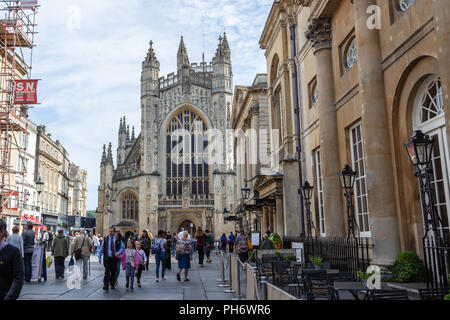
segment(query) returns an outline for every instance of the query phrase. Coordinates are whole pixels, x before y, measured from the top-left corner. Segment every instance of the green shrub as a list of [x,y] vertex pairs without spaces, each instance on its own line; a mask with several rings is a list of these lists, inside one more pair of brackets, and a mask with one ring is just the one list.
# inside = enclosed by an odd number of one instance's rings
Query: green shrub
[[413,252],[409,251],[405,251],[398,254],[395,262],[392,268],[392,277],[391,281],[396,282],[402,283],[413,282],[423,282],[425,279],[425,269],[423,264],[419,257]]
[[450,291],[449,294],[448,294],[444,296],[444,300],[446,300],[450,301]]
[[321,257],[316,257],[310,256],[310,260],[313,265],[316,266],[320,267],[323,266],[323,258]]

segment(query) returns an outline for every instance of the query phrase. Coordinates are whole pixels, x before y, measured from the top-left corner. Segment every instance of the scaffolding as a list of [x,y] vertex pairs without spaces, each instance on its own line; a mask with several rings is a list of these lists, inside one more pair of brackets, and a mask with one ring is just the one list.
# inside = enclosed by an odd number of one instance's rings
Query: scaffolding
[[27,174],[26,160],[28,124],[28,105],[14,105],[14,90],[15,80],[31,79],[34,42],[36,24],[35,20],[38,7],[37,1],[30,0],[16,1],[1,0],[0,5],[0,180],[0,216],[7,217],[21,217],[26,196],[24,190],[25,178]]

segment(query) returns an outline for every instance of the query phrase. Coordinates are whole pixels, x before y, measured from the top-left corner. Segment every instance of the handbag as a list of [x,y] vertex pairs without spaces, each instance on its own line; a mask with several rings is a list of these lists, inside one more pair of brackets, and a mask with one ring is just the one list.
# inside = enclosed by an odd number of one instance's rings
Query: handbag
[[75,265],[74,264],[74,260],[73,256],[72,256],[69,262],[68,267]]
[[85,240],[86,236],[84,236],[83,242],[81,247],[74,250],[75,258],[75,260],[80,260],[82,257],[82,248],[84,245]]
[[247,239],[248,245],[249,250],[253,250],[253,246],[250,240],[251,239]]
[[52,256],[48,256],[46,259],[46,265],[48,269],[50,266],[51,266],[53,261]]

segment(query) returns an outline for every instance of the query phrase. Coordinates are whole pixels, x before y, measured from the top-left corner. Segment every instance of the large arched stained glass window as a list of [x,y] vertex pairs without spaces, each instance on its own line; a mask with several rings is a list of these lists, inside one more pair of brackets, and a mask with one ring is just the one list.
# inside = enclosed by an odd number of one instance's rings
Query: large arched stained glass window
[[186,109],[175,114],[169,122],[166,134],[166,194],[170,196],[175,196],[183,194],[183,182],[188,182],[190,195],[209,195],[209,168],[207,163],[208,151],[207,152],[208,143],[206,133],[207,127],[204,121],[198,114],[191,110]]
[[136,195],[132,192],[126,192],[121,196],[122,210],[122,217],[123,219],[134,220],[138,220],[139,215],[138,214],[138,199]]

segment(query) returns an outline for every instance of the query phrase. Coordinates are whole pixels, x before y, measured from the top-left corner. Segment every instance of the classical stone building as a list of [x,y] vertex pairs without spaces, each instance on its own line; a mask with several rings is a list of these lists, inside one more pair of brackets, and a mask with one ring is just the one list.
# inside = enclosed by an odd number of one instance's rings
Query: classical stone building
[[[101,165],[101,175],[98,197],[97,220],[97,230],[105,234],[110,226],[114,226],[123,232],[148,229],[153,233],[161,229],[176,231],[181,227],[193,231],[200,226],[212,230],[216,234],[233,229],[232,224],[224,225],[223,213],[224,209],[231,210],[233,205],[234,173],[232,169],[232,145],[224,143],[226,130],[231,128],[232,74],[229,44],[225,34],[219,40],[219,44],[215,55],[210,63],[190,63],[187,51],[182,37],[179,45],[177,57],[177,73],[171,73],[165,77],[159,77],[160,66],[151,42],[147,56],[142,64],[141,91],[141,133],[136,136],[133,127],[131,133],[124,117],[120,122],[116,166],[114,166],[111,143],[108,150],[104,149]],[[223,135],[214,134],[217,139],[208,139],[208,130],[216,130]],[[216,151],[215,161],[211,161],[211,149]]]
[[[357,173],[354,195],[356,220],[360,237],[369,237],[374,245],[373,256],[375,264],[386,265],[392,263],[397,253],[402,250],[413,250],[421,254],[421,240],[424,233],[418,183],[404,147],[416,129],[434,137],[433,180],[437,198],[436,208],[443,222],[440,232],[448,233],[450,191],[449,186],[449,150],[450,90],[449,84],[450,60],[450,2],[445,0],[428,1],[424,0],[341,0],[283,0],[274,2],[260,41],[261,48],[266,50],[269,85],[269,104],[272,109],[272,127],[283,127],[288,155],[294,150],[289,144],[294,131],[293,119],[297,92],[301,118],[302,163],[304,178],[315,186],[314,208],[316,233],[325,236],[342,236],[348,232],[343,194],[337,174],[348,163]],[[281,120],[275,113],[281,109]],[[299,187],[297,183],[292,185],[292,191]],[[283,181],[289,178],[284,170]]]
[[58,225],[62,226],[67,225],[68,207],[69,171],[69,154],[58,140],[53,141],[51,134],[46,131],[46,127],[42,125],[37,127],[36,154],[36,160],[35,169],[37,181],[40,177],[43,183],[43,190],[39,197],[39,202],[38,204],[41,208],[42,223],[47,226],[55,229]]
[[70,163],[69,168],[69,174],[70,182],[69,180],[68,213],[70,215],[79,215],[82,217],[86,217],[87,188],[87,171],[82,169],[74,163]]
[[[282,185],[281,187],[282,175],[278,169],[278,163],[271,157],[272,145],[279,146],[272,143],[271,136],[270,127],[270,119],[267,92],[267,74],[257,74],[251,86],[235,86],[232,110],[232,122],[235,133],[234,143],[235,155],[236,178],[234,194],[238,210],[243,209],[243,227],[253,232],[265,232],[269,226],[273,226],[273,231],[284,235],[283,206]],[[270,199],[273,205],[262,208],[251,206],[256,204],[257,198]],[[269,178],[278,181],[278,188],[270,188],[267,193],[264,184],[266,184]],[[248,199],[243,199],[242,188],[250,188]]]

